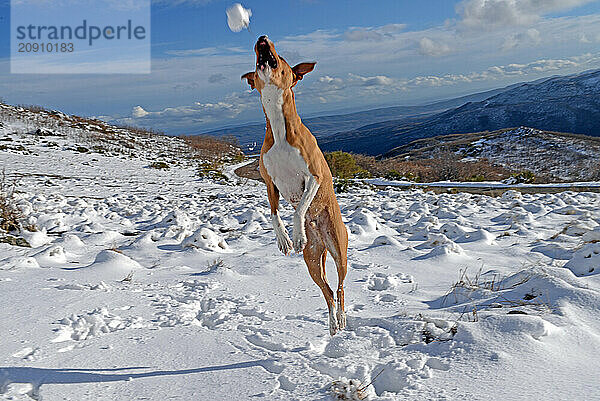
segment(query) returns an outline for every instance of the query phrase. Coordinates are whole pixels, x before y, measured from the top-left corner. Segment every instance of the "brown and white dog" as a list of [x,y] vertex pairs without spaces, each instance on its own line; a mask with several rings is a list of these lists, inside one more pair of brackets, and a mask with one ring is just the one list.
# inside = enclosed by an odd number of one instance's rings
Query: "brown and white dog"
[[[300,63],[292,68],[277,54],[273,42],[266,36],[261,36],[255,45],[256,61],[256,70],[243,75],[252,89],[256,88],[260,92],[262,106],[266,116],[266,133],[260,156],[260,172],[266,184],[271,211],[271,217],[279,248],[286,256],[293,249],[298,253],[302,252],[311,277],[323,292],[329,311],[329,329],[332,336],[347,325],[344,307],[344,281],[347,270],[348,236],[334,192],[331,172],[314,136],[303,124],[296,110],[294,94],[292,89],[303,76],[313,70],[315,63]],[[280,194],[296,209],[293,218],[293,242],[289,237],[278,212]],[[338,276],[337,299],[337,311],[333,293],[327,282],[325,268],[327,250],[336,262]]]

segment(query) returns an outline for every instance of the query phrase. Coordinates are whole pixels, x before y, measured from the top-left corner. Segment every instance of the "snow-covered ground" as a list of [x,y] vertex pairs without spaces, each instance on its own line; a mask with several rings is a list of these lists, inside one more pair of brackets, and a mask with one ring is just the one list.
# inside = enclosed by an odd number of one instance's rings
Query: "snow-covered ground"
[[[265,188],[257,182],[233,179],[228,185],[199,179],[192,167],[174,166],[167,170],[151,169],[147,159],[77,152],[63,137],[52,138],[52,147],[29,135],[14,134],[5,125],[0,138],[12,146],[0,152],[0,162],[9,177],[20,176],[18,204],[40,231],[24,234],[32,248],[0,244],[0,399],[15,400],[326,400],[345,392],[375,400],[600,400],[600,194],[564,192],[557,194],[522,195],[512,190],[497,198],[462,193],[437,195],[417,190],[358,190],[338,197],[350,235],[349,272],[345,286],[349,328],[332,338],[328,334],[326,305],[317,286],[311,281],[301,255],[285,257],[279,253],[270,221]],[[284,203],[282,213],[289,228],[291,208]],[[334,266],[327,260],[329,276],[335,286]],[[26,152],[14,145],[25,143]]]

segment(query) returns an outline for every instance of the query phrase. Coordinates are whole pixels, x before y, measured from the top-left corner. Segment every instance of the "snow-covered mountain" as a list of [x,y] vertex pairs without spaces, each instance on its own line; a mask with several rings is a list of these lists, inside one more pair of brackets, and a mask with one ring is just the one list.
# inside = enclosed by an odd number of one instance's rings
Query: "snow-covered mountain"
[[[225,181],[200,176],[194,158],[188,158],[183,140],[110,127],[58,113],[2,106],[0,133],[0,162],[8,180],[17,179],[17,189],[8,199],[21,213],[26,229],[0,233],[0,399],[5,400],[255,400],[509,400],[583,400],[600,398],[597,376],[600,366],[600,193],[569,193],[525,195],[512,190],[497,198],[479,195],[358,188],[338,196],[350,239],[346,300],[349,328],[332,338],[328,335],[326,306],[318,287],[311,281],[301,256],[283,257],[276,246],[265,188],[258,182],[234,177],[235,164],[224,168]],[[287,227],[291,227],[292,208],[283,201],[281,214]],[[150,165],[159,156],[170,168],[154,168]],[[335,269],[329,257],[326,268],[331,278]]]
[[376,123],[343,133],[339,133],[320,140],[321,146],[327,150],[342,150],[375,155],[388,154],[393,149],[418,139],[442,135],[496,130],[511,127],[526,126],[543,130],[600,136],[600,121],[597,117],[600,113],[600,70],[550,79],[516,86],[481,101],[467,103],[461,106],[421,119],[401,119]]

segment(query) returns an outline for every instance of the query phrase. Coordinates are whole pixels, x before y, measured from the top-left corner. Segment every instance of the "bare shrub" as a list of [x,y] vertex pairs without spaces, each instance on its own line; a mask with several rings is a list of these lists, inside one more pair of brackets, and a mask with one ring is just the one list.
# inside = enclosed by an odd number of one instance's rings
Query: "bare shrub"
[[16,207],[14,194],[16,186],[16,181],[10,181],[7,179],[5,171],[3,170],[0,176],[0,230],[8,232],[20,229],[20,221],[23,217],[21,211]]
[[510,177],[511,171],[501,166],[493,164],[487,159],[468,161],[463,160],[461,156],[443,149],[436,152],[428,158],[418,159],[413,159],[406,157],[399,157],[383,159],[378,159],[372,156],[356,154],[352,155],[358,166],[368,171],[371,175],[394,180],[400,180],[404,179],[417,182],[450,181],[471,181],[500,180]]
[[114,126],[117,128],[124,129],[135,134],[148,137],[148,136],[161,135],[166,135],[163,131],[150,128],[142,127],[127,125],[118,124]]
[[232,137],[217,137],[205,135],[199,135],[195,136],[184,136],[183,139],[193,150],[199,158],[212,161],[239,161],[243,160],[243,154],[237,145],[237,139]]
[[42,106],[38,105],[33,105],[21,104],[17,106],[33,112],[43,112],[48,113],[51,111],[50,110]]
[[358,165],[375,176],[396,180],[404,179],[417,182],[448,181],[477,181],[505,179],[511,175],[511,171],[501,166],[492,164],[486,159],[481,159],[474,161],[465,161],[452,152],[442,152],[437,153],[434,157],[426,159],[391,158],[379,160],[371,156],[353,155]]
[[600,181],[600,162],[598,162],[590,168],[589,179],[593,181]]
[[381,169],[381,162],[374,157],[361,154],[352,154],[352,155],[358,166],[366,170],[375,175],[379,172],[380,167]]
[[152,162],[149,166],[151,168],[162,170],[163,169],[168,169],[170,168],[169,164],[163,161],[154,161],[156,162]]

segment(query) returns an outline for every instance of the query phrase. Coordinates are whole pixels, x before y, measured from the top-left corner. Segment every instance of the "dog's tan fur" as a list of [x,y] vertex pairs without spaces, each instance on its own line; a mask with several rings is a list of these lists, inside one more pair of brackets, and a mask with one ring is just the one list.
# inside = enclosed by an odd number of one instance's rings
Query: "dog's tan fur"
[[[273,43],[266,38],[272,56],[277,60],[277,67],[272,69],[267,67],[269,74],[268,83],[264,81],[265,69],[258,66],[260,38],[255,47],[257,58],[257,70],[242,76],[250,85],[261,93],[261,99],[266,85],[274,85],[282,91],[283,102],[281,107],[285,124],[285,141],[294,148],[298,150],[310,173],[318,185],[318,189],[306,211],[305,217],[296,215],[302,208],[302,200],[295,197],[286,200],[293,205],[296,210],[294,218],[294,247],[297,252],[303,251],[303,255],[311,277],[322,291],[328,306],[330,317],[329,321],[331,336],[346,325],[344,302],[344,281],[347,271],[347,258],[348,236],[334,191],[331,172],[315,138],[301,120],[296,110],[294,94],[292,89],[303,76],[314,68],[315,63],[302,63],[292,68],[277,54]],[[265,156],[274,145],[276,140],[267,111],[263,105],[266,118],[266,135],[261,149],[260,172],[266,184],[273,222],[276,233],[281,222],[278,215],[279,198],[280,193],[265,164]],[[337,312],[333,292],[326,281],[325,262],[328,250],[336,262],[338,276],[337,299]],[[287,254],[292,246],[284,228],[284,233],[278,236],[280,249]],[[310,184],[306,184],[297,189],[304,199],[307,195]]]

